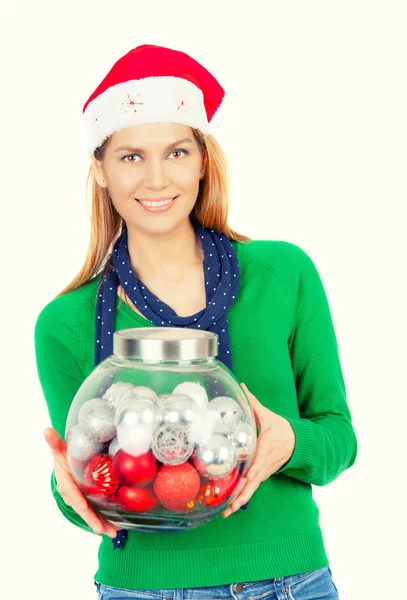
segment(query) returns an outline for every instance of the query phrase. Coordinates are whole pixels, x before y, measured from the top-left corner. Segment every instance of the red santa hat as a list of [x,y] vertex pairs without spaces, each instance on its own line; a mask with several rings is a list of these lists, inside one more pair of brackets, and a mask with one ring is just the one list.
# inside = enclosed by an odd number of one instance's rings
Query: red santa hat
[[211,132],[210,123],[225,96],[225,91],[211,73],[189,55],[183,52],[155,45],[141,45],[131,50],[116,62],[103,80],[83,106],[89,159],[97,147],[111,134],[127,127],[150,122],[173,122],[187,125],[198,129],[207,134]]

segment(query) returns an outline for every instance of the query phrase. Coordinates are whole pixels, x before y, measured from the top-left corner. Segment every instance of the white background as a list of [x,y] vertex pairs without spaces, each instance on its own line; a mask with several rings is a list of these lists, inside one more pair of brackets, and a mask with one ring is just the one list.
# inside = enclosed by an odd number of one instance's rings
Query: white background
[[48,485],[53,461],[41,433],[50,422],[36,371],[33,340],[34,323],[40,310],[74,278],[84,261],[89,241],[89,200],[85,196],[85,180],[89,164],[82,129],[82,106],[117,59],[134,47],[148,42],[186,51],[212,72],[227,91],[225,101],[213,121],[214,133],[228,156],[231,174],[230,226],[256,239],[283,239],[301,246],[315,261],[326,289],[334,321],[351,412],[359,444],[357,463],[328,486],[314,489],[331,566],[341,600],[401,598],[405,571],[406,502],[402,490],[405,485],[406,359],[406,177],[407,141],[406,34],[406,2],[356,0],[283,2],[256,1],[120,2],[87,1],[79,4],[40,1],[4,3],[1,13],[1,101],[2,319],[2,445],[1,496],[2,598],[36,596],[42,599],[95,598],[92,578],[97,566],[98,538],[71,525],[57,510]]

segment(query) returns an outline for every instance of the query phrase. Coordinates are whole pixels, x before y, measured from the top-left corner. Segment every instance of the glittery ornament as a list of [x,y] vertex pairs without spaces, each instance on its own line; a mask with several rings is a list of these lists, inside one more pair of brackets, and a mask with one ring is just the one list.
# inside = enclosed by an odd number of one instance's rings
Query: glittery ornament
[[110,456],[106,454],[101,454],[93,457],[90,461],[85,469],[85,482],[97,492],[107,496],[113,494],[118,488],[119,483],[112,469],[112,460]]
[[82,425],[82,423],[89,413],[93,411],[97,407],[108,407],[107,401],[103,398],[96,397],[89,400],[85,402],[80,408],[78,412],[78,424]]
[[118,401],[122,395],[130,389],[134,387],[134,385],[128,382],[122,382],[120,381],[113,384],[108,388],[103,396],[103,398],[107,400],[109,408],[115,409]]
[[192,501],[194,501],[199,491],[200,485],[200,478],[198,472],[190,463],[187,462],[182,464],[173,466],[164,465],[160,468],[154,481],[154,492],[161,503],[170,510],[180,510],[180,506],[185,505]]
[[121,508],[130,512],[144,512],[152,510],[158,504],[158,500],[150,489],[141,487],[127,486],[120,486],[116,494],[116,502]]
[[66,437],[67,452],[73,457],[82,460],[88,460],[102,451],[103,444],[91,438],[81,425],[76,425],[70,429]]
[[240,461],[246,460],[253,453],[255,444],[255,437],[254,432],[252,426],[244,422],[240,422],[235,428],[228,436],[231,441],[234,445],[236,450],[237,460]]
[[223,477],[229,474],[236,465],[236,451],[232,442],[223,435],[215,434],[208,440],[197,446],[192,457],[192,461],[197,470],[203,475],[210,478]]
[[209,402],[208,408],[216,414],[218,418],[215,427],[215,433],[225,434],[230,433],[237,425],[244,415],[239,404],[231,398],[226,396],[218,396]]
[[133,397],[130,403],[126,404],[125,408],[121,409],[120,408],[116,409],[115,419],[114,421],[117,426],[121,425],[130,427],[143,426],[149,427],[154,431],[157,427],[159,423],[158,409],[154,403],[146,399],[138,399],[137,397]]
[[157,429],[153,435],[151,444],[153,453],[158,460],[167,465],[177,465],[186,462],[192,453],[194,445],[193,441],[189,434],[189,431],[183,426],[163,425]]
[[115,436],[116,430],[114,422],[114,412],[107,406],[107,402],[103,401],[106,405],[97,405],[93,407],[87,407],[87,410],[83,412],[81,416],[80,415],[79,425],[82,426],[89,436],[99,442],[106,442],[111,440]]
[[117,437],[115,437],[110,441],[108,452],[110,456],[114,456],[119,449],[119,442]]
[[157,460],[151,451],[138,456],[137,457],[129,454],[123,450],[119,450],[112,459],[113,470],[120,484],[146,486],[152,482],[157,472]]
[[208,406],[208,397],[205,388],[201,384],[194,382],[183,382],[175,387],[172,393],[175,394],[184,394],[190,397],[197,403],[200,408],[202,413],[204,413]]
[[172,425],[189,427],[202,421],[202,413],[197,403],[191,398],[183,394],[174,394],[170,397],[165,399],[164,403],[160,405],[159,416],[161,425]]

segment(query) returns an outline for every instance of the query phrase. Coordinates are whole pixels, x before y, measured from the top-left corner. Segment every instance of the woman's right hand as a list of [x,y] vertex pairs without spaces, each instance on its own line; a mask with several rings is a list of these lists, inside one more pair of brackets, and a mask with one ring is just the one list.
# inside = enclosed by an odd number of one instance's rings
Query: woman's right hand
[[67,506],[71,506],[93,531],[97,534],[105,534],[113,538],[116,537],[117,527],[105,520],[91,509],[85,497],[74,480],[67,461],[66,452],[66,445],[57,431],[48,426],[44,431],[44,436],[50,448],[54,458],[54,471],[57,484],[57,488]]

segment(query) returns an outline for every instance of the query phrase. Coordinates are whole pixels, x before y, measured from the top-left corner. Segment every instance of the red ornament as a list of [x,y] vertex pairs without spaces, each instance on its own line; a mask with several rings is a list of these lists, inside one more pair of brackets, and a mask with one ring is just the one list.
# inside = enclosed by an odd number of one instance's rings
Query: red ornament
[[200,478],[198,473],[194,467],[189,463],[181,463],[183,464],[173,466],[165,465],[160,468],[154,482],[154,491],[159,500],[166,509],[177,511],[183,511],[188,509],[188,504],[194,501],[199,491],[200,483]]
[[240,475],[238,470],[236,467],[230,474],[223,478],[211,479],[201,487],[198,498],[199,503],[204,506],[209,507],[219,506],[221,504],[230,496],[237,486],[240,480]]
[[158,503],[157,499],[149,488],[142,487],[120,486],[116,493],[116,502],[121,508],[132,512],[145,512],[154,509]]
[[110,456],[106,454],[100,454],[92,458],[87,465],[84,472],[85,484],[94,492],[90,492],[95,494],[99,493],[108,496],[116,492],[119,484],[112,468],[112,460]]
[[134,456],[127,453],[121,449],[114,456],[112,462],[114,472],[119,480],[120,484],[146,486],[152,482],[157,472],[157,468],[158,464],[157,460],[151,451],[138,456]]

